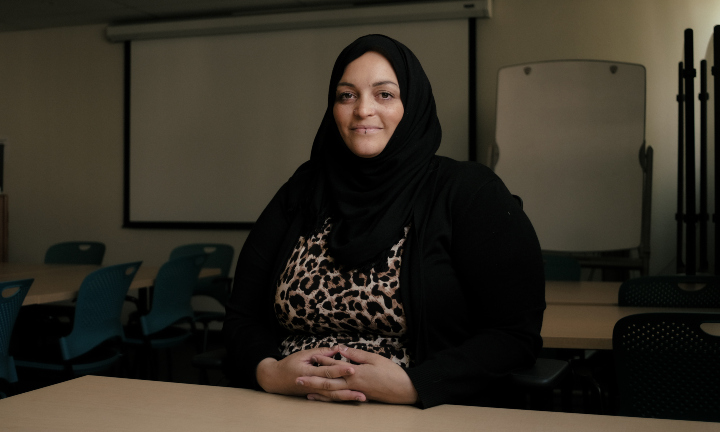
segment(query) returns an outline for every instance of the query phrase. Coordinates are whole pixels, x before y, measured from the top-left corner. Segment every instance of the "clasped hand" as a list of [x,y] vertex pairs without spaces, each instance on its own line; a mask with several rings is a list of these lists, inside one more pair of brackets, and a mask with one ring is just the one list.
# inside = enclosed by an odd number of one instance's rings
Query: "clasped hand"
[[[308,399],[322,401],[364,401],[371,400],[396,404],[411,404],[417,401],[418,395],[410,379],[403,369],[392,361],[380,355],[340,345],[330,348],[317,348],[297,352],[279,361],[268,357],[260,362],[257,369],[257,378],[260,385],[266,392],[293,395],[306,395]],[[358,364],[353,364],[333,359],[334,354],[338,354]]]

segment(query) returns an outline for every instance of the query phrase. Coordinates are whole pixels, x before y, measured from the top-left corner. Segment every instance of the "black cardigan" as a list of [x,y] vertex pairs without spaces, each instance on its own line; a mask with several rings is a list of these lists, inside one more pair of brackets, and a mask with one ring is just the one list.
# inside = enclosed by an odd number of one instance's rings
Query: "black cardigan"
[[[539,244],[532,225],[514,198],[495,174],[481,164],[435,157],[432,166],[433,173],[416,205],[401,266],[400,287],[407,320],[413,366],[406,370],[418,393],[421,406],[426,408],[441,404],[495,405],[493,399],[502,378],[514,369],[531,366],[542,345],[540,333],[545,306],[543,265]],[[256,365],[265,357],[282,358],[277,347],[287,333],[277,322],[273,310],[275,283],[306,224],[299,200],[312,176],[309,165],[305,163],[278,192],[259,218],[241,250],[223,332],[228,352],[226,371],[233,385],[259,389],[255,377]]]

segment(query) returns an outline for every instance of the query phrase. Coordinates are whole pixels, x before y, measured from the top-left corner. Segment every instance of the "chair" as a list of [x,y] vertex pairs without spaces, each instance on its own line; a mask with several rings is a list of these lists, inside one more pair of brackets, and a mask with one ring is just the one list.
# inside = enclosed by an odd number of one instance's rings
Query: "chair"
[[720,307],[720,276],[695,276],[673,275],[671,276],[648,276],[627,280],[621,284],[618,296],[618,305],[623,306],[656,307],[684,307],[715,308]]
[[644,313],[624,317],[616,323],[613,333],[613,348],[619,393],[619,415],[645,417],[703,421],[720,421],[720,337],[708,334],[700,327],[704,323],[720,323],[720,314],[714,313]]
[[[571,384],[568,380],[569,375],[571,371],[570,363],[564,360],[549,358],[538,358],[532,367],[514,371],[510,375],[510,384],[524,391],[531,398],[527,408],[532,409],[550,409],[553,390],[558,388],[562,389]],[[563,400],[564,406],[568,404]]]
[[101,265],[104,257],[106,247],[104,243],[92,241],[82,242],[84,241],[70,241],[56,244],[50,247],[46,252],[44,260],[44,264],[78,264]]
[[[9,344],[16,318],[26,295],[34,279],[25,279],[13,281],[0,282],[0,381],[9,384],[17,383],[17,374],[13,357],[9,355]],[[6,397],[8,392],[0,390],[0,397]]]
[[[198,243],[179,246],[170,253],[170,259],[203,253],[208,254],[204,267],[220,269],[220,275],[199,278],[192,295],[212,297],[224,307],[229,298],[232,280],[229,276],[230,268],[233,262],[234,248],[229,244],[206,243]],[[226,314],[222,311],[194,311],[195,322],[203,325],[202,351],[206,351],[210,322],[223,322]]]
[[[163,264],[158,272],[152,294],[151,308],[147,314],[141,315],[136,313],[132,315],[125,329],[125,343],[140,348],[139,356],[147,362],[148,374],[151,378],[156,378],[157,374],[154,368],[154,362],[153,351],[164,350],[180,345],[193,334],[195,330],[193,310],[191,304],[191,297],[197,282],[199,273],[206,260],[206,254],[199,254],[173,259]],[[168,350],[168,370],[170,379],[172,367],[170,354]],[[190,329],[174,325],[184,322],[190,323]],[[140,374],[140,361],[137,361],[137,373]]]
[[66,378],[106,372],[117,366],[122,355],[117,342],[122,340],[124,336],[121,320],[122,309],[126,293],[141,263],[141,261],[110,266],[96,270],[85,277],[79,289],[70,333],[59,338],[53,347],[44,346],[18,352],[16,363],[19,369],[25,369],[39,373],[46,372],[51,375],[59,375]]
[[222,371],[224,367],[225,361],[227,354],[226,348],[220,348],[209,351],[205,351],[201,353],[194,355],[192,359],[192,365],[196,368],[200,370],[199,379],[199,383],[203,385],[209,385],[210,383],[208,372],[209,370]]
[[581,278],[581,267],[578,260],[572,256],[566,255],[543,253],[543,257],[545,274],[545,280],[564,281],[579,281]]

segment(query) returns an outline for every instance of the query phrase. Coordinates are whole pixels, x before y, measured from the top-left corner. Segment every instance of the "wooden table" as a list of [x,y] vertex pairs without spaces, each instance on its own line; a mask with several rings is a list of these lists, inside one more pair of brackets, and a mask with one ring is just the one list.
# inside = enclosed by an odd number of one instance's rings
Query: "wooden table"
[[[40,264],[18,263],[0,263],[0,281],[34,278],[34,281],[22,305],[27,305],[69,300],[75,298],[86,275],[102,267],[94,265]],[[151,266],[141,265],[130,287],[130,291],[153,286],[160,266]],[[200,274],[202,277],[220,274],[220,269],[203,269]]]
[[474,431],[514,432],[533,431],[573,432],[581,431],[686,432],[718,431],[718,423],[710,423],[579,414],[486,408],[445,405],[423,410],[412,407],[367,403],[335,404],[309,401],[301,398],[267,394],[250,390],[196,385],[88,376],[52,386],[0,400],[0,429],[18,431],[151,431],[155,432],[214,431],[318,432],[327,430],[375,432]]
[[[651,312],[709,312],[720,313],[720,309],[682,308],[634,307],[626,307],[603,305],[562,304],[548,304],[545,313],[541,334],[543,338],[543,346],[547,348],[594,349],[612,350],[612,334],[615,323],[622,317],[633,314]],[[708,331],[714,334],[720,334],[720,325],[708,325]]]
[[621,282],[585,281],[546,281],[545,291],[546,303],[551,304],[599,305],[618,305],[618,294]]

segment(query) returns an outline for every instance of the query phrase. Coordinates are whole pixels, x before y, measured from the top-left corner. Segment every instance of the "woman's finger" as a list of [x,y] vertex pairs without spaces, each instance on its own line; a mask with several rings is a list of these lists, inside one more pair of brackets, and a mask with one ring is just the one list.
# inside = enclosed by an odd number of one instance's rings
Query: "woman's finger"
[[344,345],[338,345],[339,349],[339,354],[344,357],[356,363],[361,364],[371,363],[379,357],[384,358],[378,354],[376,354],[366,351],[358,349],[353,348],[349,348]]
[[328,391],[345,390],[349,389],[347,381],[343,378],[331,378],[315,376],[306,376],[302,377],[298,377],[295,381],[296,385],[306,387],[306,391],[311,391],[308,389],[314,389]]
[[337,346],[329,347],[320,347],[309,350],[308,349],[308,353],[313,353],[311,354],[315,355],[319,354],[318,357],[324,356],[327,357],[331,357],[338,353],[340,346],[336,345]]
[[340,365],[344,364],[345,366],[349,365],[348,363],[340,360],[336,360],[332,357],[322,356],[312,356],[312,362],[319,366],[329,366]]
[[346,362],[339,362],[342,364],[327,366],[310,366],[303,368],[303,371],[301,375],[305,376],[320,377],[326,379],[334,379],[346,377],[353,375],[356,372],[353,366]]
[[367,400],[366,396],[362,393],[356,391],[349,390],[345,391],[337,391],[331,392],[327,394],[315,393],[311,393],[307,395],[307,399],[325,402],[364,402]]

